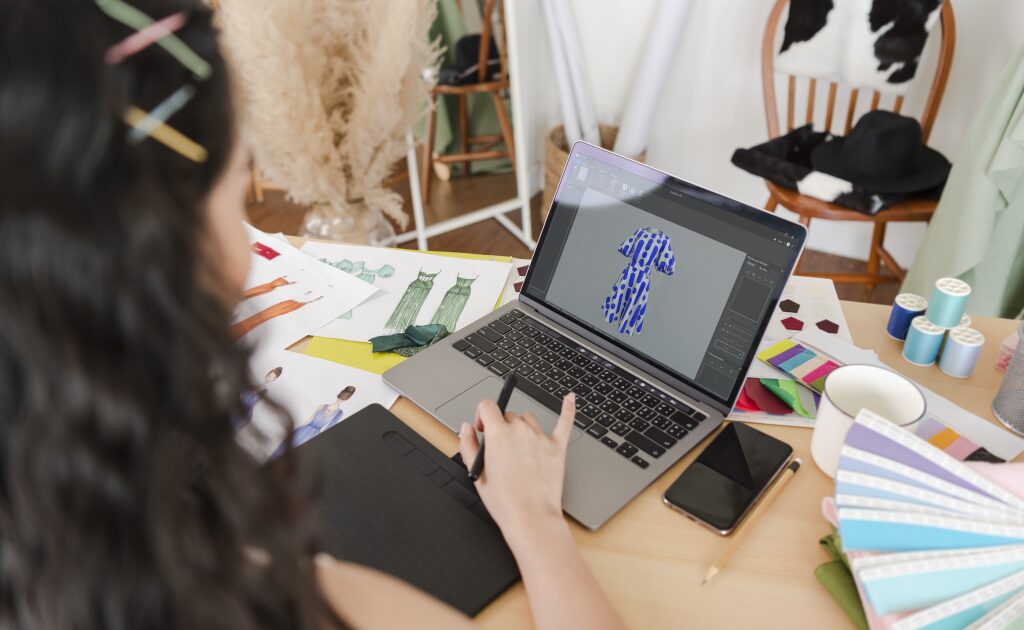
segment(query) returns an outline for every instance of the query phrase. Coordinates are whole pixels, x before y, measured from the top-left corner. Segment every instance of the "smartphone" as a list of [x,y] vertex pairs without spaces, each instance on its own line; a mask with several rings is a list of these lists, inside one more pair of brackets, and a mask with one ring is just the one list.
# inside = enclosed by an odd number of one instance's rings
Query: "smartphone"
[[664,503],[724,536],[729,534],[788,463],[794,453],[791,446],[743,423],[730,422],[667,490],[663,497]]

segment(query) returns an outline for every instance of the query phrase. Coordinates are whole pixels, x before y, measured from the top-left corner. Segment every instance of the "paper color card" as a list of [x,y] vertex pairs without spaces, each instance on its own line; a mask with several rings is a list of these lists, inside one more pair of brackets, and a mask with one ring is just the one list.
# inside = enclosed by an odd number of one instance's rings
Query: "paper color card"
[[1024,606],[1014,600],[1024,587],[1024,499],[1024,489],[1014,476],[999,482],[981,470],[1014,471],[1015,464],[963,464],[948,453],[962,437],[936,422],[921,423],[917,434],[895,426],[870,411],[861,411],[847,435],[836,476],[835,520],[868,616],[875,628],[898,628],[961,629],[985,618],[977,628],[1003,629],[1021,625]]
[[937,419],[931,417],[927,417],[913,426],[914,434],[958,460],[963,461],[982,461],[1003,462],[1002,458],[997,458],[985,449],[969,439],[963,436]]
[[811,348],[790,339],[785,339],[763,350],[756,355],[758,359],[788,374],[807,387],[819,394],[823,391],[825,377],[841,365],[839,362]]

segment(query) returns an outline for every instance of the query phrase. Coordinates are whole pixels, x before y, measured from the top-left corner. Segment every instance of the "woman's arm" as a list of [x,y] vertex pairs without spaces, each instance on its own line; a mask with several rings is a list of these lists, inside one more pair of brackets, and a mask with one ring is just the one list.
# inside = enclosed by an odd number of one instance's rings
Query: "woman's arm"
[[[558,424],[550,437],[545,435],[534,416],[508,413],[503,416],[494,401],[482,401],[477,409],[476,427],[484,432],[487,442],[484,471],[477,485],[480,495],[503,533],[516,559],[523,578],[537,628],[568,628],[613,629],[623,628],[624,624],[584,562],[563,515],[561,507],[566,451],[572,431],[575,414],[575,394],[569,394],[564,400]],[[464,462],[473,462],[479,448],[476,434],[467,423],[460,430],[460,448]]]

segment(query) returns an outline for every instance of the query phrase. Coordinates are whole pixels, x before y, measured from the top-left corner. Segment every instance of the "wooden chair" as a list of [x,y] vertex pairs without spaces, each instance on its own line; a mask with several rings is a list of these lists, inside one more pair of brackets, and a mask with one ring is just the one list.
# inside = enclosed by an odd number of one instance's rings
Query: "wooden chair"
[[[504,11],[500,0],[486,0],[482,16],[481,42],[478,62],[479,69],[474,83],[456,85],[438,84],[431,89],[424,154],[421,169],[422,196],[425,202],[429,202],[431,189],[431,173],[434,161],[445,163],[462,162],[463,174],[469,174],[470,161],[508,157],[515,165],[515,152],[511,125],[505,106],[503,93],[509,89],[509,82],[505,42]],[[438,156],[433,155],[436,119],[436,103],[439,95],[455,95],[458,99],[460,150],[457,154]],[[468,111],[468,95],[490,93],[498,118],[502,133],[493,135],[469,136]],[[499,47],[500,72],[498,80],[488,80],[488,61],[491,55],[493,13],[497,5],[499,13],[497,35],[500,39]],[[504,141],[505,150],[495,150],[495,146]]]
[[[905,274],[883,245],[888,222],[930,221],[938,202],[927,200],[911,200],[894,205],[873,216],[867,215],[766,182],[770,195],[765,209],[772,212],[780,205],[798,214],[802,224],[809,227],[812,219],[870,222],[874,225],[866,273],[808,273],[802,275],[829,278],[836,282],[864,284],[870,293],[878,283],[902,282]],[[955,23],[951,0],[946,0],[940,9],[941,41],[938,62],[920,121],[924,142],[929,138],[944,92],[955,46]],[[781,16],[789,0],[776,0],[766,26],[762,52],[762,74],[765,108],[770,139],[781,135],[775,89],[774,62],[777,32]],[[795,125],[796,76],[788,76],[788,96],[786,108],[786,129],[792,131]],[[825,109],[825,131],[831,131],[836,105],[837,83],[830,82]],[[853,125],[860,90],[851,85],[850,97],[845,114],[844,135],[849,133]],[[808,97],[806,107],[806,122],[813,122],[817,89],[816,79],[800,79],[808,81]],[[880,107],[881,94],[874,90],[870,103],[870,111]],[[903,95],[893,98],[892,111],[899,113],[903,105]],[[881,273],[880,269],[884,265],[890,274]]]

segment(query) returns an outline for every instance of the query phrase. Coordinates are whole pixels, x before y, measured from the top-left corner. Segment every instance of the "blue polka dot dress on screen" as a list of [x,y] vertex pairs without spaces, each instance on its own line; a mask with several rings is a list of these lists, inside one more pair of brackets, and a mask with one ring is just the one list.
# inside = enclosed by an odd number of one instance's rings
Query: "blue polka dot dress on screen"
[[619,322],[619,334],[635,335],[642,332],[649,295],[652,286],[651,279],[652,269],[666,275],[672,275],[675,270],[676,257],[671,247],[671,238],[658,228],[640,228],[617,248],[620,253],[630,258],[630,263],[623,271],[613,286],[611,294],[605,298],[602,308],[605,320],[609,323]]

